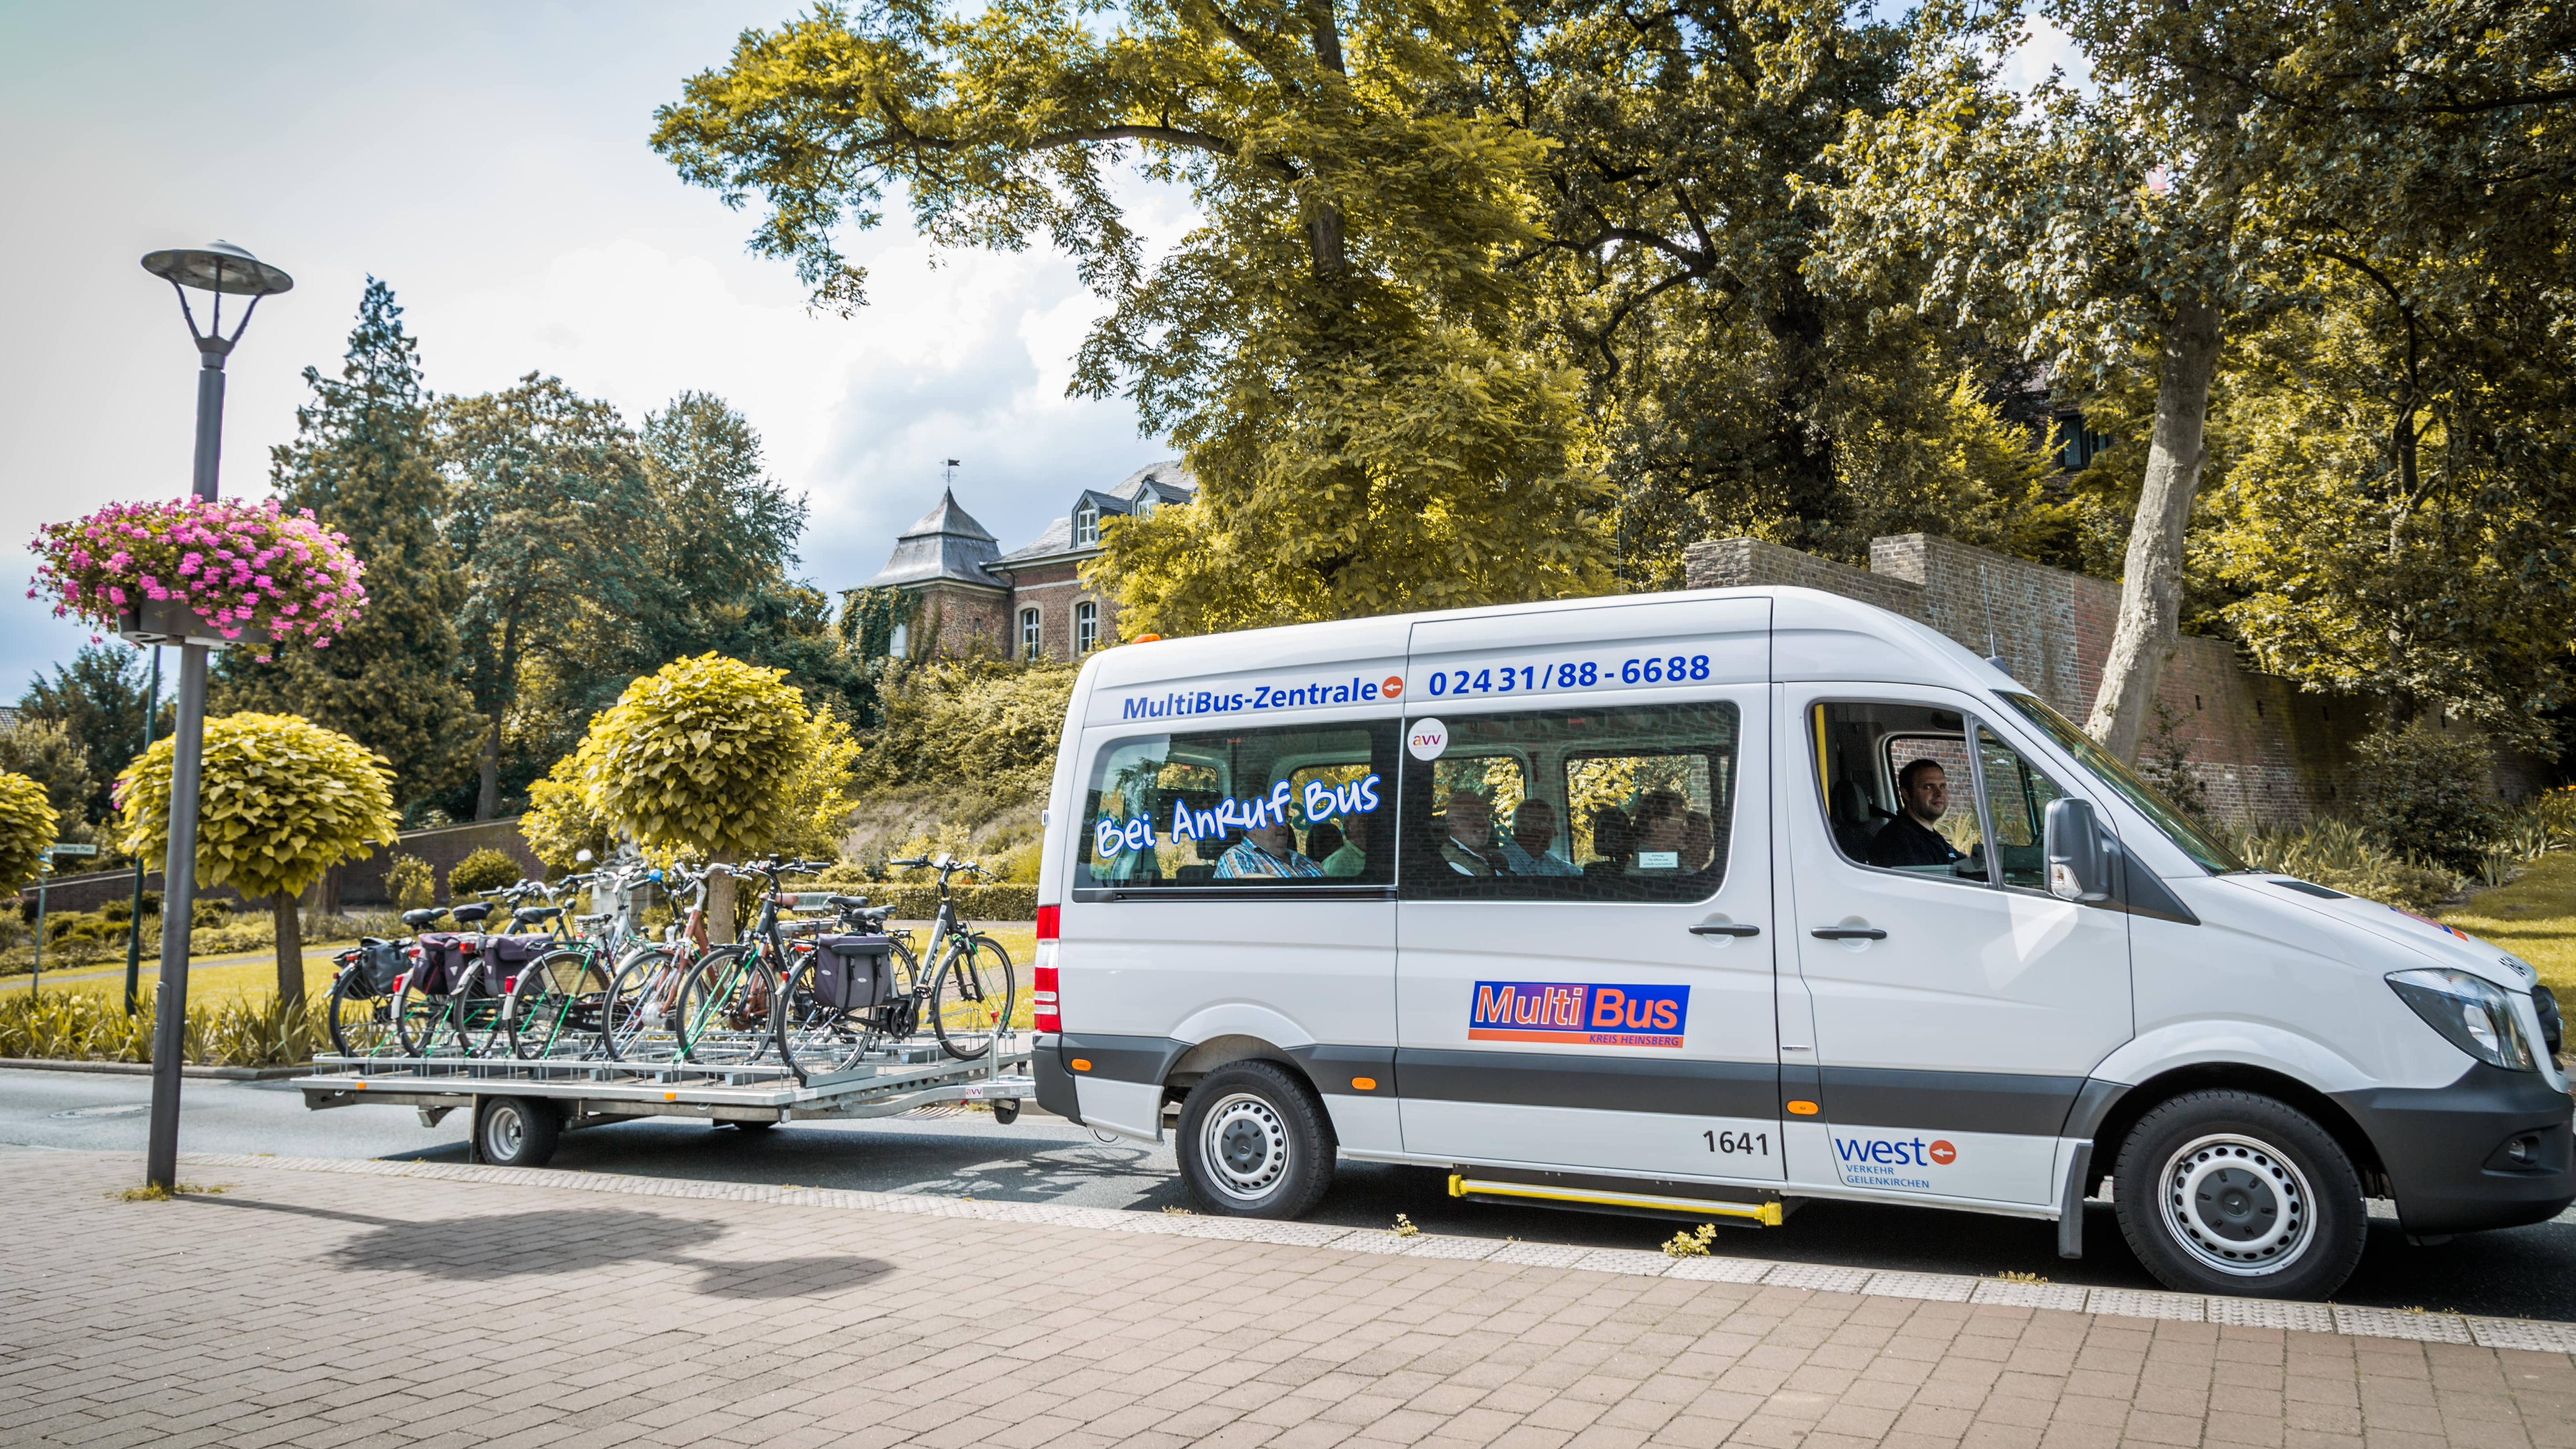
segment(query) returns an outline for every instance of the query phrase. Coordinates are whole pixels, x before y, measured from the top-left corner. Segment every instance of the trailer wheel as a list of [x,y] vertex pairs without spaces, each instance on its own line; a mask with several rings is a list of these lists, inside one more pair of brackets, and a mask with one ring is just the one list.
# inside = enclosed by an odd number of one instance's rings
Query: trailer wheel
[[2177,1291],[2321,1300],[2343,1285],[2363,1254],[2368,1226],[2359,1176],[2335,1138],[2307,1116],[2279,1100],[2240,1090],[2207,1090],[2184,1094],[2153,1109],[2131,1130],[2118,1155],[2115,1195],[2118,1218],[2132,1250],[2155,1277]]
[[1021,1103],[1015,1099],[995,1100],[991,1105],[992,1115],[998,1125],[1010,1125],[1018,1118]]
[[540,1167],[549,1161],[557,1148],[560,1132],[560,1117],[551,1102],[517,1097],[495,1097],[486,1100],[476,1126],[478,1152],[487,1164],[511,1167]]
[[1207,1074],[1189,1093],[1181,1114],[1175,1148],[1184,1185],[1203,1210],[1222,1215],[1282,1219],[1300,1218],[1318,1204],[1332,1179],[1336,1146],[1324,1108],[1297,1077],[1276,1063],[1255,1059],[1229,1064]]

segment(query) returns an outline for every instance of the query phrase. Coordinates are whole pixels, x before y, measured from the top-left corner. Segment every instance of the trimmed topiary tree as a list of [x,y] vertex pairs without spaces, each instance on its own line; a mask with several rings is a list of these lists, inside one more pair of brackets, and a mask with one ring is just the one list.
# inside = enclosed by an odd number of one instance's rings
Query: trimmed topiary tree
[[547,775],[529,784],[529,807],[519,822],[522,835],[539,858],[555,868],[570,870],[579,863],[579,852],[586,848],[603,861],[612,853],[614,829],[607,817],[594,805],[592,783],[598,751],[597,716],[593,717],[592,728],[575,751],[557,760]]
[[457,904],[476,894],[516,884],[526,874],[519,861],[503,851],[485,846],[472,852],[450,869],[446,881],[449,904]]
[[50,803],[44,785],[24,774],[0,772],[0,889],[13,893],[36,877],[44,849],[55,842],[59,818]]
[[[382,759],[348,737],[293,715],[241,713],[205,721],[196,871],[201,886],[230,885],[249,898],[268,897],[275,925],[278,998],[298,1002],[305,994],[297,897],[334,864],[371,856],[371,844],[392,844],[399,828],[390,793],[391,770]],[[117,788],[126,851],[156,860],[167,851],[173,744],[163,738],[120,776]]]
[[[690,852],[721,863],[780,846],[813,848],[819,820],[836,821],[848,811],[848,763],[857,749],[836,717],[808,709],[781,669],[762,668],[712,654],[678,660],[632,682],[615,706],[595,718],[580,753],[589,807],[647,848]],[[707,912],[711,930],[722,940],[733,937],[733,881],[725,875],[711,885]]]

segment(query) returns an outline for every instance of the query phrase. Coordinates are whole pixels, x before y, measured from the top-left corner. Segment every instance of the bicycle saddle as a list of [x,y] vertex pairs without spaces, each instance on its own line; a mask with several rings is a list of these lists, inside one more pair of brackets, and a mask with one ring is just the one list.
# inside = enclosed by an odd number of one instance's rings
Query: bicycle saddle
[[433,907],[410,910],[402,913],[400,919],[406,927],[416,932],[420,929],[432,923],[445,913],[442,909]]
[[482,921],[490,915],[491,906],[487,903],[476,903],[453,907],[450,913],[459,923],[474,924]]
[[563,908],[559,906],[519,908],[513,912],[513,922],[519,924],[526,924],[538,922],[558,917],[563,914]]
[[834,908],[845,909],[856,909],[868,906],[868,899],[863,896],[832,894],[827,897],[828,904]]

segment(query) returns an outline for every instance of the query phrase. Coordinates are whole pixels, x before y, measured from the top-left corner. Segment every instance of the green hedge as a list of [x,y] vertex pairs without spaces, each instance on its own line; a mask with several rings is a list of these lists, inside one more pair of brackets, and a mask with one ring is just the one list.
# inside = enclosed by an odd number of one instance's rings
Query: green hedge
[[[1036,908],[1036,886],[1024,885],[954,886],[953,892],[960,915],[969,921],[983,923],[1014,923],[1034,920]],[[832,886],[841,893],[865,896],[872,905],[892,905],[894,920],[930,920],[936,909],[936,886],[928,884],[861,883]]]

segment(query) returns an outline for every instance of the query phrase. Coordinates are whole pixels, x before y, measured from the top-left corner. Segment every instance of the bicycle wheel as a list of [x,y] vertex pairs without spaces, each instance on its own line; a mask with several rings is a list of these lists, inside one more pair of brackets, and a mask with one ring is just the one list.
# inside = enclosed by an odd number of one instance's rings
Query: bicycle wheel
[[586,1056],[596,1049],[609,980],[588,949],[572,948],[550,952],[523,966],[506,1003],[504,1016],[511,1055],[523,1060]]
[[602,1011],[601,1045],[609,1059],[647,1063],[671,1061],[678,1056],[677,1036],[673,1029],[675,998],[684,967],[671,947],[652,947],[630,956],[613,978]]
[[990,1051],[999,1029],[1010,1025],[1016,1002],[1015,976],[1007,952],[989,937],[971,936],[951,947],[940,966],[930,994],[930,1016],[935,1035],[948,1054],[962,1060],[978,1060]]
[[452,1019],[466,1055],[475,1058],[491,1057],[506,1049],[504,1016],[507,1003],[507,982],[496,975],[496,968],[486,955],[469,964],[457,995],[452,998]]
[[769,1029],[776,974],[747,947],[739,944],[715,948],[700,960],[682,983],[677,997],[676,1027],[680,1057],[686,1061],[716,1065],[739,1065],[764,1057],[773,1042]]
[[391,999],[374,993],[367,986],[362,964],[345,969],[334,982],[329,1001],[329,1031],[335,1052],[344,1057],[359,1058],[385,1054],[397,1047]]
[[877,1037],[868,1009],[846,1011],[819,1000],[815,994],[815,976],[820,958],[819,952],[806,952],[794,968],[777,999],[776,1038],[782,1061],[802,1075],[840,1071],[855,1066]]
[[393,997],[392,1014],[397,1042],[403,1055],[412,1058],[465,1054],[465,1044],[453,1020],[450,996],[422,991],[407,979]]

